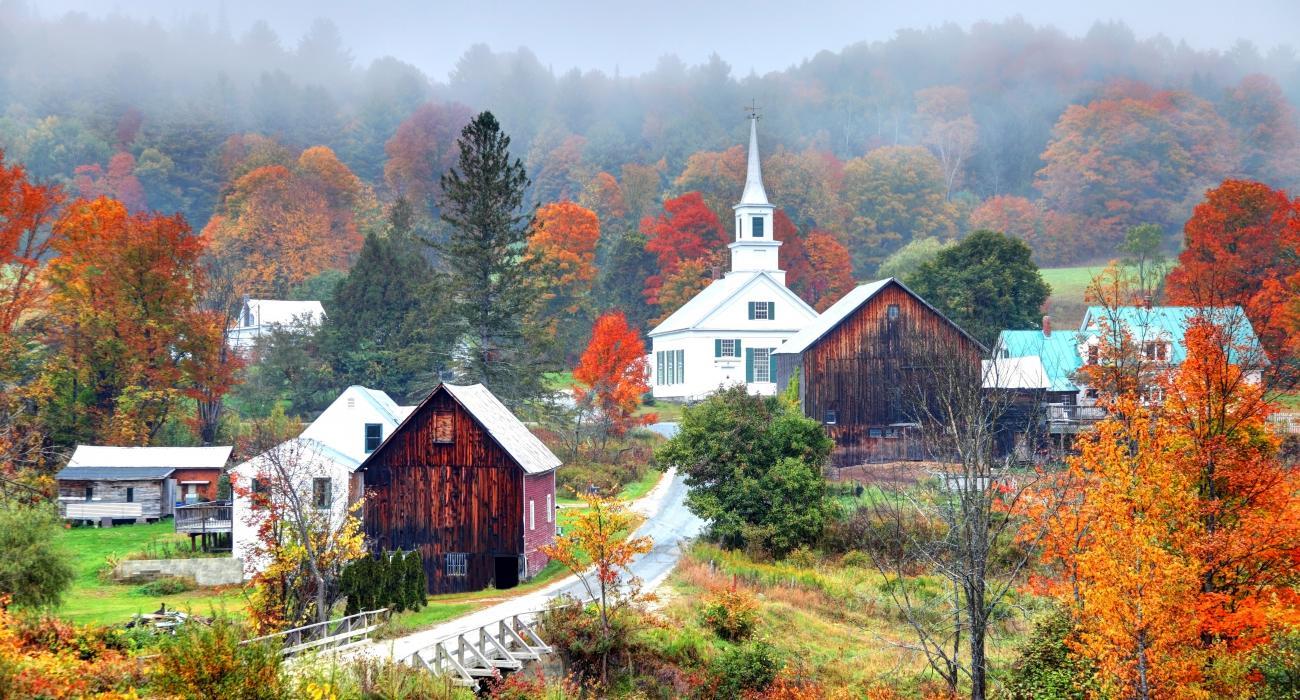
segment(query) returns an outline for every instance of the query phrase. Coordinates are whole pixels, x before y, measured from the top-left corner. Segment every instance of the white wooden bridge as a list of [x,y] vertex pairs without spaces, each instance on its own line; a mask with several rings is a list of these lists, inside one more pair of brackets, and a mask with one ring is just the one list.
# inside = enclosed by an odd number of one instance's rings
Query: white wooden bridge
[[388,618],[388,610],[384,608],[358,613],[341,618],[295,628],[243,641],[242,645],[274,640],[278,640],[281,645],[281,654],[288,657],[312,650],[322,651],[326,650],[339,651],[361,643]]
[[507,672],[521,669],[526,661],[536,661],[553,649],[543,641],[536,628],[537,611],[518,615],[513,615],[470,632],[461,633],[444,639],[416,652],[404,661],[410,665],[449,679],[455,684],[468,687],[476,685],[481,679],[495,677]]

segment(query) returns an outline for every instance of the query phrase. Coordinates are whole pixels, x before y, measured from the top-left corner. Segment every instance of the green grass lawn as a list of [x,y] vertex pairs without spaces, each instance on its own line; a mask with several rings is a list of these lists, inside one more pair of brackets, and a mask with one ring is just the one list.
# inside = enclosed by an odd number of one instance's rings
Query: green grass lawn
[[161,604],[205,615],[212,611],[242,615],[244,604],[241,588],[235,587],[220,589],[202,589],[168,596],[148,596],[140,593],[137,585],[109,583],[100,580],[98,574],[110,556],[120,558],[143,549],[148,542],[160,543],[179,540],[188,546],[188,538],[174,534],[171,520],[157,523],[100,528],[82,527],[63,530],[56,543],[68,552],[76,576],[59,612],[61,616],[78,623],[115,624],[125,622],[134,614],[155,611]]
[[683,404],[666,401],[659,401],[654,405],[643,405],[636,411],[636,415],[641,416],[648,414],[655,414],[658,422],[676,422],[682,419]]
[[1087,288],[1094,277],[1103,271],[1104,264],[1063,268],[1047,268],[1040,271],[1044,280],[1051,286],[1051,291],[1047,304],[1047,312],[1052,316],[1057,328],[1075,327],[1081,322],[1086,305],[1084,300]]

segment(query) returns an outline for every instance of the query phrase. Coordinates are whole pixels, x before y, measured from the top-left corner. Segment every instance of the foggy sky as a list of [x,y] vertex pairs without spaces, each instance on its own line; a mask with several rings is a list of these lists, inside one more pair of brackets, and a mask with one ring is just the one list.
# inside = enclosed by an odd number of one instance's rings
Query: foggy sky
[[1033,24],[1051,24],[1071,35],[1082,35],[1097,21],[1123,20],[1140,39],[1160,35],[1198,48],[1228,50],[1241,39],[1253,43],[1263,54],[1280,45],[1296,46],[1300,17],[1300,0],[1071,0],[998,0],[994,2],[951,0],[658,0],[654,2],[595,2],[586,0],[179,0],[35,0],[32,7],[48,20],[72,9],[98,16],[114,12],[142,18],[152,17],[167,25],[200,13],[215,23],[223,16],[234,35],[242,35],[255,20],[266,19],[286,47],[293,47],[317,16],[333,19],[360,66],[388,54],[415,65],[441,82],[470,45],[484,42],[497,51],[527,46],[558,74],[574,67],[635,75],[653,68],[659,57],[671,52],[690,64],[701,63],[714,51],[730,64],[736,77],[783,69],[826,49],[836,51],[854,42],[886,40],[905,28],[923,29],[950,22],[966,27],[981,20],[998,21],[1018,14]]

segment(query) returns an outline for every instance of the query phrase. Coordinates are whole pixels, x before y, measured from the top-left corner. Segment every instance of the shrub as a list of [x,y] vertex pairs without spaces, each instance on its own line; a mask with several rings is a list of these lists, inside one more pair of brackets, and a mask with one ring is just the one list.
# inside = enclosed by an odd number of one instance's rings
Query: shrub
[[1088,697],[1093,673],[1091,663],[1075,655],[1068,646],[1068,641],[1075,632],[1074,623],[1066,612],[1058,610],[1037,623],[1031,636],[1019,651],[1018,657],[1006,679],[1007,696],[1013,700],[1081,700]]
[[858,550],[853,550],[844,554],[841,560],[841,566],[852,568],[866,569],[872,567],[872,562],[870,556],[865,552]]
[[741,641],[747,639],[752,633],[757,622],[758,603],[754,596],[746,590],[732,587],[711,593],[706,599],[700,613],[702,623],[720,637],[730,641]]
[[476,697],[473,691],[455,686],[448,677],[436,676],[423,669],[381,658],[362,656],[342,665],[314,663],[297,664],[292,675],[295,686],[293,697],[298,698],[381,700],[472,700]]
[[417,551],[405,552],[397,551],[362,557],[350,563],[344,570],[340,578],[340,593],[347,598],[346,614],[354,614],[362,611],[386,608],[393,612],[422,609],[427,603],[427,583],[421,555]]
[[26,615],[16,618],[6,610],[0,598],[0,700],[43,698],[97,697],[101,695],[127,694],[143,682],[137,664],[123,652],[130,640],[114,630],[96,627],[76,627],[50,615]]
[[179,627],[175,636],[164,639],[159,646],[159,655],[152,666],[152,689],[164,695],[185,700],[220,698],[232,700],[273,700],[289,696],[280,670],[281,657],[278,645],[264,642],[244,645],[240,643],[244,637],[242,628],[227,617],[218,616],[210,626],[191,622]]
[[577,679],[601,678],[603,665],[607,660],[609,668],[617,667],[628,658],[633,649],[633,631],[638,627],[639,615],[634,609],[618,608],[609,610],[609,631],[604,631],[597,609],[591,605],[579,604],[572,598],[561,596],[554,599],[540,617],[545,639],[555,648],[566,669]]
[[806,546],[800,546],[789,553],[786,558],[787,561],[797,567],[805,569],[815,569],[819,561],[817,554],[811,550]]
[[57,511],[50,505],[23,505],[5,502],[0,504],[0,575],[0,596],[7,596],[13,605],[21,607],[56,606],[76,575],[68,562],[73,559],[64,552],[56,535],[61,526]]
[[161,596],[177,594],[196,589],[197,585],[191,578],[171,576],[173,577],[164,577],[141,585],[136,589],[140,594],[148,596]]
[[728,650],[714,662],[712,673],[715,682],[714,687],[716,698],[738,698],[749,691],[762,692],[769,688],[783,668],[784,664],[777,651],[769,644],[759,641]]
[[1277,636],[1268,644],[1255,650],[1252,660],[1257,676],[1260,680],[1257,697],[1263,700],[1300,700],[1300,632],[1292,631]]

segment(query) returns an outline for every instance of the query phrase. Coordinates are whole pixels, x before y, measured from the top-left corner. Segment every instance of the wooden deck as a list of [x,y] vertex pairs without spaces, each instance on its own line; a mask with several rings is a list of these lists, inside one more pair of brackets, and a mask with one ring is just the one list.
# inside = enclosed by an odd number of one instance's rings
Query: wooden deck
[[204,551],[230,551],[232,543],[233,523],[233,508],[229,501],[216,501],[176,506],[174,513],[174,531],[191,537],[191,547],[200,542]]

